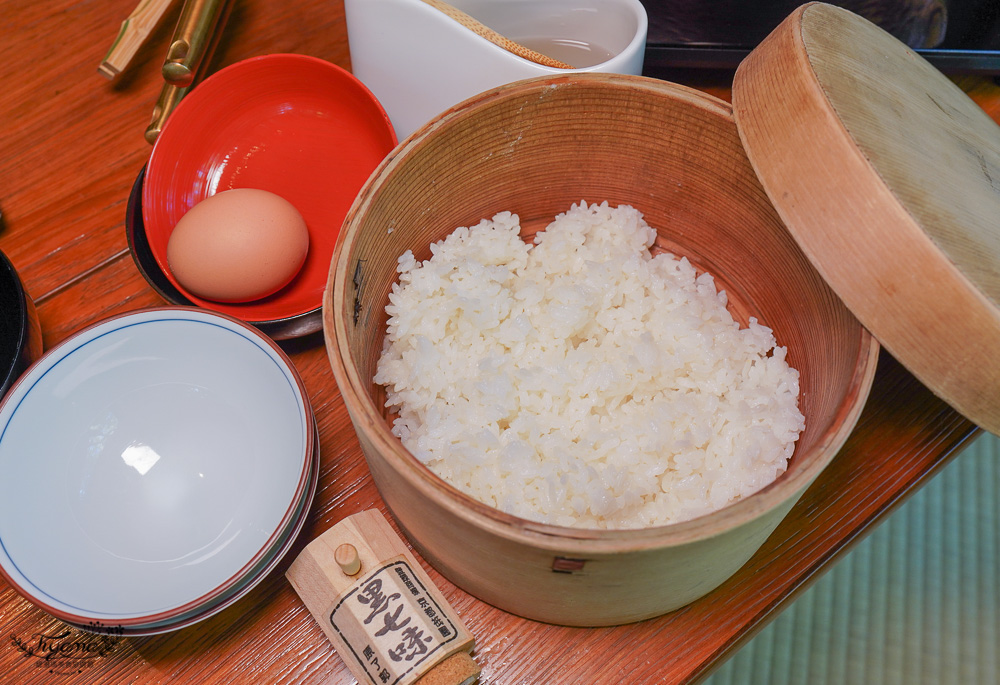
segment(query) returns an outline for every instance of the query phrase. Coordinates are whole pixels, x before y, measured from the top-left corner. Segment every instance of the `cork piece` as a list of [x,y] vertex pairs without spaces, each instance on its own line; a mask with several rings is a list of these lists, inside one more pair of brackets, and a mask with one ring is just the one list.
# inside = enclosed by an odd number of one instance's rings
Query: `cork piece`
[[358,682],[376,685],[466,685],[476,681],[480,669],[469,653],[474,647],[474,638],[380,512],[368,510],[343,519],[307,546],[289,567],[286,576]]
[[471,685],[477,681],[481,669],[468,652],[459,652],[447,658],[418,681],[417,685]]
[[347,542],[338,546],[334,553],[335,560],[345,575],[350,576],[356,575],[361,570],[361,561],[356,548]]

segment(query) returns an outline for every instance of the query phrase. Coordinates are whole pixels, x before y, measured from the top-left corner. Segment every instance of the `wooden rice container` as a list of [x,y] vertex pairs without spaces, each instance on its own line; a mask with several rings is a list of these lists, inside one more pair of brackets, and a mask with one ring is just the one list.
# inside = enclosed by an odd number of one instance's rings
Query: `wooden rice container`
[[[441,116],[399,146],[369,180],[347,216],[334,259],[324,305],[325,334],[332,367],[378,489],[402,529],[426,560],[462,589],[506,611],[545,622],[583,626],[619,624],[655,616],[687,604],[721,584],[751,557],[846,440],[861,411],[873,380],[879,346],[821,278],[784,227],[747,160],[729,105],[706,94],[667,82],[635,76],[576,74],[514,83],[479,95]],[[684,523],[648,529],[611,531],[575,529],[530,522],[485,506],[444,483],[413,457],[391,433],[384,392],[372,380],[385,333],[387,303],[399,255],[409,248],[419,260],[430,257],[429,245],[456,229],[508,209],[520,216],[526,237],[580,200],[634,205],[659,232],[655,247],[688,257],[697,268],[710,272],[728,293],[732,315],[745,325],[751,315],[770,328],[801,375],[800,407],[807,422],[786,472],[765,489],[721,511]]]

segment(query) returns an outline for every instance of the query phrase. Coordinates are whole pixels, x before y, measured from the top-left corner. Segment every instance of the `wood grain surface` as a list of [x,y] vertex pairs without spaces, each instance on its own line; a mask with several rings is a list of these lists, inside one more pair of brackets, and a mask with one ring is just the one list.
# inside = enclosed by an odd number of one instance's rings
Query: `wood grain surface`
[[[151,151],[143,136],[162,83],[159,72],[177,14],[171,12],[114,83],[98,75],[97,67],[135,0],[22,2],[1,0],[4,31],[0,52],[11,75],[0,95],[0,247],[19,270],[38,308],[47,348],[106,315],[163,303],[137,272],[128,253],[123,223],[129,189]],[[484,684],[696,682],[770,619],[842,553],[976,436],[978,430],[924,387],[887,354],[882,354],[870,400],[846,446],[748,564],[714,593],[669,615],[620,627],[593,629],[565,628],[523,620],[488,606],[457,589],[424,563],[424,567],[474,635]],[[6,683],[351,683],[352,677],[283,575],[294,553],[344,516],[372,507],[385,510],[371,479],[333,377],[321,339],[315,336],[285,345],[304,380],[319,422],[322,460],[319,489],[309,520],[289,558],[243,599],[215,617],[175,633],[145,638],[98,637],[67,628],[0,583],[0,680]],[[346,28],[341,3],[311,0],[288,3],[237,1],[211,65],[216,69],[243,58],[273,52],[299,52],[349,67]],[[969,77],[959,82],[993,119],[1000,118],[1000,89],[988,81]]]

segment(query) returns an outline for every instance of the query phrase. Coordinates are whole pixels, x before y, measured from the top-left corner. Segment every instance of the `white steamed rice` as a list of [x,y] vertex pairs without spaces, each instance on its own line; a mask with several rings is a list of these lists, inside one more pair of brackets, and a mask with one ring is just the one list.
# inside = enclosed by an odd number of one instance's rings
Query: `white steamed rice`
[[519,236],[519,217],[505,211],[472,227],[462,227],[431,247],[432,258],[418,263],[409,250],[398,259],[399,280],[390,295],[388,333],[374,380],[387,388],[387,405],[399,413],[392,429],[407,449],[445,481],[480,501],[523,518],[560,525],[593,528],[637,528],[675,523],[714,511],[758,491],[784,471],[805,421],[797,406],[799,373],[787,365],[785,348],[777,347],[772,332],[754,319],[742,330],[727,311],[725,291],[717,292],[711,274],[698,274],[686,258],[649,253],[655,234],[635,208],[580,203],[557,217],[529,246]]

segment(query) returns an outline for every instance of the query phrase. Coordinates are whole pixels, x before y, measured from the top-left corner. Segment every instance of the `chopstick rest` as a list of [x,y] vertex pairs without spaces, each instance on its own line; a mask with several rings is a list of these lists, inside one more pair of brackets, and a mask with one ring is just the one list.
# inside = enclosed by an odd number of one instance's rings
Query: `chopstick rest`
[[409,685],[470,685],[477,680],[480,669],[470,654],[474,646],[474,638],[380,512],[373,508],[345,518],[307,545],[287,570],[286,576],[351,672],[359,683]]

